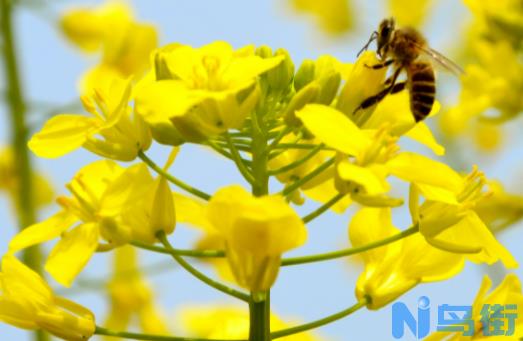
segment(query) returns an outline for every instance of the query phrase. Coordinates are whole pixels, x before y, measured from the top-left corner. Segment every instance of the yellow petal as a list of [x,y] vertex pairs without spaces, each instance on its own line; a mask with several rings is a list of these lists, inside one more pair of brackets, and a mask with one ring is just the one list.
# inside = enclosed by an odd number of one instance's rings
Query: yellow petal
[[44,158],[54,158],[62,156],[82,146],[87,140],[89,136],[96,133],[97,129],[94,119],[78,115],[70,114],[62,114],[54,117],[47,121],[41,131],[32,136],[28,144],[29,148],[37,155]]
[[436,141],[432,133],[427,125],[423,122],[419,122],[404,135],[426,146],[432,150],[436,155],[440,156],[445,154],[445,148],[440,144]]
[[128,168],[124,171],[115,179],[109,183],[103,194],[99,211],[100,216],[116,216],[122,212],[125,204],[133,203],[141,199],[148,190],[149,186],[153,183],[153,179],[147,167],[144,163],[139,163]]
[[52,291],[48,284],[34,271],[28,267],[12,255],[7,255],[2,258],[2,293],[13,298],[17,297],[22,300],[32,301],[36,305],[42,307],[48,305],[51,301],[53,296]]
[[[361,246],[387,238],[400,232],[399,230],[392,225],[391,208],[362,208],[355,214],[350,222],[348,231],[350,240],[353,247]],[[381,262],[388,250],[388,246],[377,248],[361,253],[367,267],[371,267]]]
[[24,229],[11,240],[9,244],[9,253],[14,253],[24,248],[51,240],[58,237],[74,223],[79,219],[67,211],[60,211],[60,212],[41,222],[30,226]]
[[371,115],[376,108],[376,106],[361,110],[356,113],[354,111],[364,100],[379,93],[383,89],[387,68],[375,69],[367,67],[381,63],[374,51],[365,51],[357,60],[349,75],[345,84],[340,93],[336,107],[345,114],[359,122],[360,117],[363,124]]
[[403,152],[387,162],[387,167],[390,173],[404,180],[411,182],[431,185],[455,192],[460,191],[462,186],[462,179],[459,174],[443,163],[435,161],[424,156],[418,154],[407,152]]
[[481,252],[469,255],[467,258],[474,262],[492,264],[499,260],[508,268],[512,269],[517,267],[518,263],[509,251],[501,244],[497,240],[487,227],[472,210],[459,223],[440,234],[440,238],[449,240],[455,243],[466,246],[480,248]]
[[350,181],[362,186],[364,189],[366,194],[372,195],[384,193],[388,191],[390,187],[385,178],[385,172],[377,167],[360,167],[348,161],[343,161],[338,164],[338,171],[339,175],[343,180]]
[[308,130],[321,141],[327,145],[340,151],[348,155],[356,155],[369,146],[371,142],[370,138],[365,134],[349,119],[342,113],[337,110],[327,106],[316,104],[309,104],[295,114],[303,123]]
[[95,223],[88,223],[79,226],[63,236],[56,246],[52,250],[47,260],[45,267],[46,271],[58,282],[66,287],[70,287],[76,276],[80,273],[87,263],[98,246],[99,232],[99,226]]
[[177,214],[177,222],[186,224],[190,225],[194,227],[201,228],[205,231],[216,231],[207,217],[206,212],[206,203],[197,199],[191,198],[187,196],[177,193],[173,193],[174,201]]

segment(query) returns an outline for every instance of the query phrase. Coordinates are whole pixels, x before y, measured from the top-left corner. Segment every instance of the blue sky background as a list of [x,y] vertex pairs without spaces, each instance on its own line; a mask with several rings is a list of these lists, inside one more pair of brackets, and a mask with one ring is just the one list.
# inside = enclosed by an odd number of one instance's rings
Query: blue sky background
[[[265,44],[288,49],[297,66],[305,58],[315,58],[323,54],[331,54],[345,62],[354,62],[356,53],[382,18],[388,14],[382,0],[357,1],[355,5],[359,30],[338,39],[329,39],[317,32],[309,18],[291,13],[285,1],[196,0],[192,1],[170,0],[136,0],[132,2],[139,20],[154,23],[159,29],[162,44],[175,41],[198,46],[217,40],[225,40],[238,47],[248,44]],[[83,55],[64,40],[53,20],[63,10],[74,4],[96,4],[100,1],[53,1],[45,14],[22,9],[17,13],[18,49],[27,97],[34,101],[62,104],[74,101],[77,95],[76,83],[80,75],[97,60]],[[354,287],[360,269],[345,259],[309,265],[283,268],[272,292],[273,309],[281,316],[310,321],[346,308],[355,302]],[[160,305],[170,321],[176,321],[176,308],[188,304],[213,302],[217,303],[232,302],[229,298],[215,292],[173,265],[173,270],[151,277]],[[194,146],[185,146],[172,170],[175,175],[211,193],[221,186],[242,181],[236,170],[227,162],[210,152]],[[469,264],[462,273],[449,281],[419,286],[400,299],[414,309],[418,297],[424,295],[431,298],[433,330],[436,319],[436,305],[445,303],[458,305],[471,304],[485,271],[484,267]],[[473,152],[468,143],[460,145],[468,157],[459,161],[469,165],[473,162],[479,164],[488,176],[500,179],[515,191],[523,192],[521,178],[522,170],[523,142],[516,129],[521,121],[510,126],[505,134],[513,146],[494,156],[480,156]],[[361,311],[346,319],[321,328],[318,333],[328,340],[391,340],[391,315],[390,306],[375,312]],[[450,50],[456,41],[456,34],[465,25],[468,14],[460,1],[444,0],[438,2],[437,8],[423,29],[433,47],[443,52]],[[341,215],[328,214],[309,224],[309,242],[288,255],[301,255],[347,247],[347,224],[353,210]],[[93,155],[81,150],[57,160],[35,160],[39,169],[49,176],[59,193],[64,193],[63,184],[69,180],[80,167],[97,159]],[[98,324],[103,325],[106,302],[103,292],[77,290],[66,295],[95,311]],[[0,210],[1,224],[0,252],[5,252],[8,241],[16,232],[16,225],[5,197],[0,196]],[[104,278],[111,260],[106,254],[95,256],[80,277],[84,279],[93,278]],[[503,233],[499,238],[519,260],[523,260],[523,251],[521,247],[521,225]],[[180,226],[171,239],[177,247],[189,247],[197,234],[190,229]],[[28,333],[0,323],[0,340],[30,340]],[[9,130],[3,105],[0,115],[0,144],[8,143]],[[144,253],[141,258],[142,264],[152,264],[166,259],[166,257]],[[454,98],[457,81],[444,76],[441,83],[450,84],[444,93]],[[37,106],[29,119],[37,130],[40,126],[42,107]],[[408,226],[408,216],[404,209],[399,209],[395,217],[398,226]],[[164,160],[167,148],[155,147],[151,152],[153,159]],[[309,203],[298,209],[302,214],[317,206]],[[42,218],[54,212],[55,208],[50,208],[40,214]]]

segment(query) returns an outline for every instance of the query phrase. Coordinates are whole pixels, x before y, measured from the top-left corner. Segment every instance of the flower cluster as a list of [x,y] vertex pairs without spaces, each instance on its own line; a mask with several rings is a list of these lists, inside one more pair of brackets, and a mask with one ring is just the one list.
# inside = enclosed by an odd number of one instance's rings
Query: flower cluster
[[[22,328],[45,330],[65,340],[84,340],[95,334],[124,337],[136,335],[95,326],[94,317],[87,309],[55,295],[39,275],[17,260],[14,255],[35,245],[57,240],[45,263],[45,270],[57,283],[70,288],[96,252],[115,252],[115,273],[109,285],[111,311],[105,326],[123,330],[136,316],[144,333],[167,334],[169,329],[153,302],[152,292],[141,275],[134,247],[170,255],[184,270],[213,288],[247,303],[250,311],[223,307],[183,312],[186,333],[198,338],[246,338],[255,341],[284,337],[288,340],[318,340],[314,335],[292,336],[345,316],[360,308],[381,309],[419,284],[449,279],[460,272],[466,261],[482,264],[501,262],[508,270],[517,267],[517,260],[496,238],[489,227],[503,228],[523,215],[520,199],[510,196],[474,166],[469,174],[460,173],[442,161],[446,150],[436,139],[427,124],[413,119],[407,91],[386,95],[382,101],[360,110],[361,103],[387,87],[387,68],[371,67],[384,61],[373,51],[365,51],[352,65],[327,56],[305,61],[297,68],[287,50],[253,45],[235,48],[222,40],[198,47],[175,42],[157,49],[155,30],[148,25],[135,22],[128,10],[114,3],[95,10],[76,10],[63,17],[62,26],[69,39],[87,52],[102,50],[102,62],[84,76],[81,100],[87,115],[70,113],[53,116],[31,138],[27,147],[39,157],[55,159],[82,147],[101,159],[83,166],[65,186],[70,194],[57,197],[58,211],[46,219],[25,228],[11,240],[0,271],[0,320]],[[292,328],[270,312],[270,292],[284,266],[320,261],[357,253],[361,255],[365,266],[355,285],[356,305],[332,316]],[[211,150],[234,164],[249,188],[232,183],[210,194],[174,176],[172,170],[182,166],[174,158],[191,143]],[[309,223],[326,211],[345,213],[350,205],[357,212],[347,220],[347,248],[333,253],[287,258],[284,254],[305,244]],[[172,247],[176,224],[190,224],[203,233],[192,250]],[[485,297],[486,283],[480,291],[477,301],[494,300],[505,294],[521,302],[521,290],[517,278],[511,274],[491,297]],[[477,113],[494,104],[492,98],[477,100],[479,81],[471,80],[462,97],[476,97],[468,104],[480,106]],[[187,258],[202,258],[216,268],[220,280],[209,277]],[[153,144],[171,151],[161,167],[150,158],[149,150]],[[393,213],[410,212],[410,226],[402,230],[393,225]],[[305,216],[299,216],[299,206],[310,199],[319,207]],[[348,23],[329,21],[329,30],[340,30]],[[407,138],[420,144],[415,151],[404,143]],[[440,111],[440,103],[435,102],[428,120]],[[471,69],[467,77],[484,76],[483,71]],[[295,4],[307,9],[316,6],[305,0]],[[417,152],[423,148],[441,158],[437,159]],[[402,186],[411,189],[403,197],[397,189]],[[424,12],[422,7],[414,22],[419,24]],[[504,96],[503,105],[518,106]]]

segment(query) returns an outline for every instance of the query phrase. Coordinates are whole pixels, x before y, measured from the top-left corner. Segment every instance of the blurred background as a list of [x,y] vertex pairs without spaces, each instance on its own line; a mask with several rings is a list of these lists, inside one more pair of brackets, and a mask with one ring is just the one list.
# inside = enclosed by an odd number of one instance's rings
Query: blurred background
[[[466,50],[473,14],[460,0],[413,1],[374,0],[324,1],[335,4],[324,12],[314,9],[314,0],[267,0],[263,1],[217,0],[135,0],[129,2],[137,21],[150,23],[157,28],[161,45],[174,42],[199,46],[218,40],[228,41],[235,47],[253,44],[287,48],[297,67],[305,59],[314,59],[327,53],[346,63],[355,62],[357,53],[383,18],[395,14],[399,22],[416,24],[426,36],[431,46],[465,66],[472,60],[473,49]],[[59,25],[60,16],[70,8],[99,5],[102,1],[24,0],[17,3],[14,19],[17,49],[24,93],[28,103],[28,123],[32,131],[38,130],[48,117],[58,111],[82,112],[78,107],[79,79],[84,72],[97,63],[99,56],[85,55],[66,39]],[[283,318],[305,322],[325,316],[350,306],[355,302],[354,287],[361,268],[356,260],[343,259],[282,269],[272,293],[272,309]],[[523,135],[521,131],[522,118],[511,117],[509,121],[495,127],[470,134],[464,130],[450,135],[443,119],[429,119],[439,140],[448,150],[443,160],[459,170],[470,171],[472,164],[477,164],[489,177],[500,181],[515,194],[523,194]],[[155,301],[168,323],[175,326],[179,318],[177,313],[184,306],[235,302],[209,288],[180,269],[166,256],[140,252],[140,262],[154,291]],[[435,330],[437,304],[466,305],[471,304],[483,276],[488,273],[496,284],[503,276],[505,270],[496,264],[490,267],[468,264],[462,273],[448,281],[418,286],[400,299],[415,311],[418,296],[430,297],[432,309],[431,330]],[[243,182],[231,163],[200,147],[189,145],[184,147],[171,172],[178,177],[210,193],[227,184]],[[49,278],[51,285],[63,295],[91,309],[96,314],[98,325],[103,325],[108,307],[106,284],[113,264],[110,254],[96,254],[71,290],[65,290]],[[316,333],[326,340],[391,340],[391,312],[389,306],[374,312],[362,310],[347,318],[319,329]],[[303,255],[348,247],[347,225],[354,208],[341,215],[329,213],[310,223],[308,244],[286,255]],[[56,160],[34,159],[35,167],[48,178],[57,195],[65,193],[64,185],[79,168],[98,158],[82,149]],[[9,241],[18,229],[13,207],[7,195],[0,195],[0,253],[5,253]],[[460,101],[460,80],[446,74],[440,74],[437,87],[443,113]],[[521,225],[516,223],[498,233],[498,238],[519,261],[523,261]],[[176,247],[190,248],[199,231],[179,225],[171,240]],[[0,103],[0,145],[9,145],[11,133],[6,105],[3,99]],[[0,323],[0,340],[32,340],[31,333]],[[407,227],[410,219],[406,209],[395,209],[395,222],[398,227]],[[153,159],[164,160],[169,149],[156,146],[149,154]],[[56,206],[50,205],[39,211],[38,216],[44,219],[56,211]],[[298,208],[301,214],[312,211],[317,204],[309,202]],[[0,91],[5,92],[5,78],[2,72]],[[214,276],[211,268],[198,264],[200,268]],[[427,154],[431,153],[419,146],[408,146]],[[395,192],[405,191],[405,187],[395,186]],[[407,330],[406,340],[414,339]],[[521,279],[523,270],[516,270]]]

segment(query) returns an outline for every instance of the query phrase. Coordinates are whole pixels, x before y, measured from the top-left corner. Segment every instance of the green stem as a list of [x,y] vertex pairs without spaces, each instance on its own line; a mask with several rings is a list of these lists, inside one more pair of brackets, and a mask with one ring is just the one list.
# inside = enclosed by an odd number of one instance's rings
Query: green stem
[[294,169],[304,164],[305,163],[321,151],[323,147],[323,144],[319,144],[316,148],[311,149],[304,157],[280,168],[269,171],[269,175],[275,175],[286,172],[290,170]]
[[[252,194],[258,197],[269,194],[268,154],[269,156],[268,135],[268,130],[264,122],[263,114],[254,112],[252,116],[252,172],[254,179],[252,186]],[[249,337],[249,341],[270,341],[270,289],[264,293],[264,300],[255,300],[258,293],[251,293],[251,297],[249,303],[250,318]],[[283,132],[279,135],[282,137],[286,134]]]
[[[233,160],[233,155],[220,146],[216,141],[206,140],[205,144],[218,153],[227,158],[231,160]],[[253,161],[242,158],[241,158],[242,162],[249,166],[253,163],[251,162]]]
[[271,143],[268,149],[271,150],[276,147],[283,138],[292,131],[292,128],[290,126],[286,126],[278,132],[278,134]]
[[324,261],[348,256],[360,253],[383,246],[396,241],[407,237],[418,232],[419,230],[418,226],[415,225],[399,233],[384,239],[364,245],[363,246],[350,248],[343,250],[320,254],[307,256],[283,259],[281,265],[285,266],[301,264]]
[[302,218],[303,222],[307,223],[313,220],[319,216],[330,208],[347,195],[345,194],[339,193],[332,198],[327,202],[312,212]]
[[251,173],[247,168],[246,164],[242,161],[242,157],[241,156],[228,133],[226,133],[226,137],[228,145],[234,161],[238,169],[244,178],[248,183],[252,185],[254,183],[254,179],[252,174]]
[[[407,237],[419,231],[418,225],[415,225],[397,234],[362,246],[350,248],[332,252],[282,259],[281,265],[286,266],[297,265],[301,264],[318,262],[340,258],[353,255],[360,253],[389,244]],[[181,255],[190,257],[201,258],[219,258],[227,256],[224,250],[185,250],[148,245],[138,242],[132,242],[131,244],[140,248],[160,253],[181,256]]]
[[270,304],[269,291],[264,295],[265,297],[262,301],[258,301],[251,297],[251,301],[249,303],[250,322],[252,326],[249,331],[249,341],[261,341],[270,340],[270,325],[266,321],[270,321]]
[[181,256],[185,256],[197,258],[214,258],[225,257],[225,251],[221,250],[191,250],[171,248],[168,249],[160,246],[151,245],[136,241],[129,243],[136,247],[143,249],[160,253],[169,254],[175,254]]
[[127,339],[141,340],[156,341],[244,341],[246,340],[228,339],[210,339],[200,338],[186,337],[166,336],[145,334],[117,331],[110,330],[102,327],[96,326],[95,334],[122,338]]
[[320,327],[324,325],[329,324],[352,314],[353,313],[366,306],[367,302],[367,298],[361,300],[357,303],[349,308],[321,319],[305,324],[298,326],[278,331],[271,333],[271,339],[274,339],[299,333]]
[[[317,144],[301,143],[281,143],[274,147],[274,149],[313,149],[317,147]],[[322,150],[333,151],[335,151],[335,149],[329,147],[323,146]]]
[[334,164],[335,160],[335,158],[331,158],[326,162],[321,165],[312,171],[302,178],[296,181],[290,185],[284,188],[281,194],[285,196],[289,195],[300,187],[320,174]]
[[204,274],[199,271],[191,265],[186,261],[179,255],[175,253],[172,253],[173,249],[164,232],[160,232],[157,237],[167,250],[171,251],[171,256],[173,257],[175,261],[179,263],[184,269],[203,282],[208,285],[220,291],[244,301],[249,303],[250,297],[246,294],[227,286],[208,277]]
[[[15,167],[17,167],[18,185],[17,201],[15,205],[17,209],[18,223],[20,230],[35,223],[36,219],[36,208],[35,208],[32,179],[32,167],[27,147],[27,143],[29,135],[25,116],[26,110],[25,100],[23,96],[21,83],[17,61],[14,33],[14,25],[12,19],[14,9],[13,4],[16,2],[9,0],[0,0],[0,28],[3,44],[2,48],[5,73],[5,81],[7,94],[6,98],[11,120],[11,125],[13,153],[15,157]],[[23,255],[24,263],[39,273],[41,273],[41,255],[38,246],[34,246],[25,250]],[[39,341],[45,341],[49,339],[48,335],[45,332],[39,331],[35,333],[35,339]]]
[[169,181],[180,188],[206,201],[210,200],[211,196],[208,194],[187,184],[168,173],[161,167],[155,163],[144,153],[141,150],[138,155],[140,159],[156,172],[167,179]]

